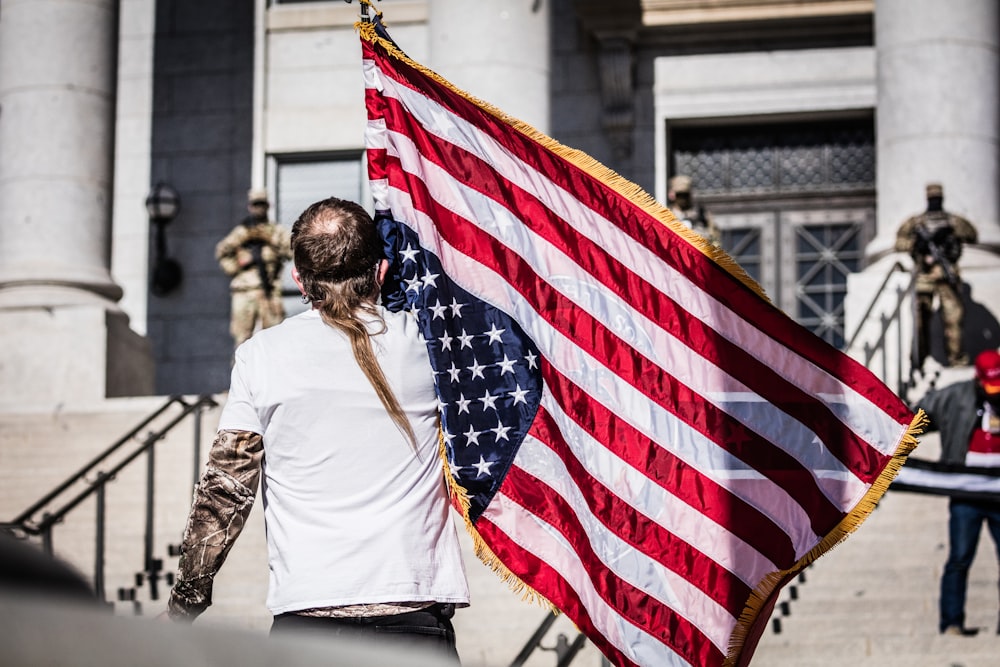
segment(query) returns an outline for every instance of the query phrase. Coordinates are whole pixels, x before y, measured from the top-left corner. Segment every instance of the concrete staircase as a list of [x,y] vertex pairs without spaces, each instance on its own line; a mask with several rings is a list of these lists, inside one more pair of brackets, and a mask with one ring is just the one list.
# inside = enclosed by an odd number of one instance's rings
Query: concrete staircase
[[[948,548],[948,499],[942,497],[889,490],[871,516],[847,539],[805,570],[802,582],[786,587],[772,618],[772,629],[762,638],[752,663],[760,667],[994,667],[1000,664],[998,577],[998,550],[985,527],[970,577],[966,610],[968,626],[981,630],[977,637],[942,636],[937,632],[939,583]],[[917,400],[932,386],[942,387],[973,377],[973,368],[944,368],[929,362],[911,394]],[[912,456],[935,461],[941,452],[938,433],[927,433]],[[781,632],[773,632],[775,619]]]
[[997,634],[998,600],[996,547],[988,537],[983,537],[970,577],[966,625],[980,629],[980,636],[966,638],[938,635],[937,599],[940,576],[947,553],[947,498],[890,491],[867,521],[843,543],[805,570],[805,583],[797,584],[797,600],[789,600],[787,587],[783,595],[791,614],[775,613],[781,624],[781,634],[767,633],[762,639],[752,664],[767,667],[993,667],[1000,664],[1000,638]]
[[[0,413],[0,522],[11,519],[164,404],[166,397],[115,399],[80,411],[48,413]],[[473,598],[472,607],[458,611],[455,621],[460,653],[466,666],[508,666],[547,615],[549,610],[524,601],[476,558],[464,526],[458,527],[465,553],[465,562]],[[105,591],[117,615],[153,618],[165,608],[169,584],[163,579],[157,581],[158,597],[153,600],[148,579],[136,586],[136,574],[144,569],[144,534],[146,471],[143,455],[108,485]],[[221,627],[263,635],[269,630],[271,617],[265,606],[268,572],[262,509],[258,505],[215,582],[214,604],[195,624],[204,628]],[[156,445],[154,535],[154,555],[163,561],[162,575],[175,572],[176,558],[170,555],[169,546],[179,543],[192,496],[194,477],[193,424],[189,417]],[[84,502],[53,529],[53,553],[93,582],[96,504],[94,497]],[[564,635],[564,642],[572,642],[579,633],[565,617],[557,618],[541,645],[552,650]],[[205,412],[201,426],[201,468],[216,430],[219,410]],[[525,663],[526,667],[550,667],[556,663],[555,651],[539,650]],[[601,656],[589,643],[577,656],[573,664],[599,667]],[[135,600],[117,601],[118,588],[134,589]]]
[[[998,609],[997,560],[991,539],[983,537],[970,584],[967,624],[983,630],[974,638],[944,637],[937,634],[937,588],[947,546],[947,499],[890,491],[872,516],[846,541],[806,570],[804,580],[785,588],[773,618],[780,622],[780,634],[771,626],[762,639],[751,664],[766,667],[850,666],[981,667],[1000,665],[1000,639],[996,634]],[[10,519],[165,402],[158,398],[119,399],[76,413],[0,415],[0,519]],[[523,601],[472,555],[471,542],[460,526],[474,603],[456,615],[460,654],[466,667],[506,667],[546,616],[548,610]],[[263,635],[271,619],[264,605],[267,571],[262,512],[257,508],[216,582],[214,605],[196,624],[203,627],[223,626]],[[179,541],[191,497],[193,478],[192,424],[187,421],[156,445],[155,551],[168,573],[177,566],[167,547]],[[109,514],[106,589],[112,601],[118,588],[132,588],[142,565],[145,470],[141,457],[108,487]],[[55,553],[90,577],[93,570],[94,501],[83,503],[53,534]],[[114,602],[117,614],[155,616],[165,607],[166,581],[158,582],[160,597],[152,600],[148,581],[136,589],[136,601]],[[561,616],[541,645],[552,650],[560,640],[571,643],[578,634],[570,622]],[[214,435],[219,411],[206,413],[202,423],[202,460]],[[589,667],[600,667],[601,655],[588,643],[572,664]],[[537,651],[525,664],[529,667],[551,667],[557,663],[555,651]],[[937,458],[937,436],[928,435],[915,454],[923,458]],[[939,385],[969,376],[970,369],[942,369]]]

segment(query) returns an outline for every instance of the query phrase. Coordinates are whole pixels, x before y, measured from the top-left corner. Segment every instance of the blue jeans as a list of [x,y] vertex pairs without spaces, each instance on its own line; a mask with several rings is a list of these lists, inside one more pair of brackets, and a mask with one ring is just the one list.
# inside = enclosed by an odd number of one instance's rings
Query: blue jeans
[[985,519],[997,550],[998,559],[1000,559],[1000,503],[952,498],[949,505],[949,555],[944,568],[941,583],[939,631],[951,626],[964,627],[968,573],[976,553],[982,525]]
[[415,649],[419,651],[437,653],[440,657],[442,665],[461,666],[456,647],[455,631],[450,620],[454,614],[455,605],[439,603],[421,610],[386,616],[347,618],[333,618],[300,616],[293,613],[280,614],[273,619],[271,634],[278,635],[288,632],[318,632],[328,637],[337,637],[367,641],[377,645],[397,648],[402,650]]

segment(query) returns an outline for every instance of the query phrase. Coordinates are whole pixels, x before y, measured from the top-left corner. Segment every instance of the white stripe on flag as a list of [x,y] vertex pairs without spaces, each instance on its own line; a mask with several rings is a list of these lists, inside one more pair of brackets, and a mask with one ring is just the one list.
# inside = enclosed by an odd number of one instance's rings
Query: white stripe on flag
[[735,626],[737,619],[689,581],[625,542],[592,514],[575,481],[557,454],[533,437],[529,436],[523,440],[514,464],[543,482],[551,488],[568,503],[589,537],[589,542],[598,558],[618,577],[683,616],[686,610],[698,609],[700,613],[697,618],[687,619],[724,653],[728,639]]
[[767,558],[728,529],[679,499],[654,482],[642,471],[636,469],[613,453],[603,444],[594,439],[567,416],[547,388],[543,388],[541,405],[554,419],[574,455],[592,476],[637,511],[694,547],[753,588],[768,574],[779,569]]
[[913,486],[940,489],[946,491],[961,491],[975,493],[995,493],[1000,499],[1000,477],[985,475],[928,470],[906,466],[903,466],[893,483]]
[[510,540],[544,562],[560,575],[579,597],[591,620],[608,641],[637,664],[685,667],[690,664],[657,638],[647,633],[621,617],[596,591],[576,553],[555,528],[544,522],[529,510],[502,494],[497,494],[480,519],[488,521],[505,533]]

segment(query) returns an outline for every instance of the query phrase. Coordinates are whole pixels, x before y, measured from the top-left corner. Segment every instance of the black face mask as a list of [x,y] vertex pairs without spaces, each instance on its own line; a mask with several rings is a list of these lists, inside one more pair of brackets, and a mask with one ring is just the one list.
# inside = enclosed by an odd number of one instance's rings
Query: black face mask
[[977,382],[976,387],[977,399],[981,401],[986,401],[996,410],[1000,413],[1000,393],[988,394],[980,383]]

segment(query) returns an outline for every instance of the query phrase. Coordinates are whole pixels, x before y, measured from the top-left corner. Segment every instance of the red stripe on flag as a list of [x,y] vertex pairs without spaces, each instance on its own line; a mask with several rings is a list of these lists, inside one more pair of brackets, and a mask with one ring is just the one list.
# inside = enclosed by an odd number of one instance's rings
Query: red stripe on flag
[[688,661],[698,665],[721,664],[725,655],[702,632],[680,613],[619,577],[605,565],[592,548],[590,537],[570,505],[555,491],[516,466],[516,461],[499,491],[530,511],[543,521],[559,531],[574,549],[595,589],[607,603],[623,617],[669,646]]
[[[696,587],[735,617],[740,615],[752,591],[744,582],[710,558],[654,521],[642,514],[592,476],[574,455],[550,414],[543,409],[539,409],[529,433],[556,453],[563,462],[595,517],[603,523],[608,530],[669,569],[686,578]],[[527,504],[534,509],[535,505]]]
[[779,567],[786,568],[796,560],[795,551],[788,535],[758,510],[639,432],[619,416],[595,401],[548,364],[542,364],[542,370],[546,386],[562,405],[585,405],[587,409],[575,411],[574,418],[578,425],[598,441],[604,443],[620,458],[637,470],[641,471],[665,490],[738,537]]
[[547,600],[567,615],[580,630],[591,639],[600,651],[616,665],[623,667],[636,667],[636,663],[605,638],[606,629],[598,628],[584,606],[579,596],[560,574],[544,561],[538,558],[532,553],[522,548],[501,530],[486,519],[481,519],[477,524],[477,530],[497,557],[511,570],[519,574],[519,578],[536,591],[543,592]]

